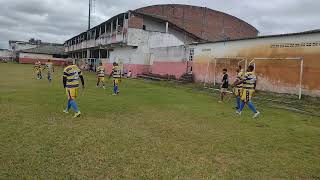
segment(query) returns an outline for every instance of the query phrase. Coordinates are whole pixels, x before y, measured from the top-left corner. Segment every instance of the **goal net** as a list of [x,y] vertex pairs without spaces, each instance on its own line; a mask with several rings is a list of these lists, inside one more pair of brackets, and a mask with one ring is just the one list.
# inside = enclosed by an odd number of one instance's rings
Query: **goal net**
[[256,74],[258,78],[258,82],[257,87],[259,90],[290,94],[297,94],[301,100],[302,95],[303,73],[303,65],[304,59],[301,57],[288,57],[286,58],[253,58],[249,63],[250,65],[254,65]]
[[206,88],[214,89],[218,89],[218,85],[220,85],[222,80],[223,75],[222,73],[223,69],[227,69],[228,70],[229,80],[231,85],[232,81],[233,80],[234,80],[237,74],[236,69],[239,65],[243,67],[243,68],[247,66],[247,61],[245,58],[239,57],[215,57],[213,58],[208,60],[207,65],[206,71],[203,82],[205,83],[202,85]]

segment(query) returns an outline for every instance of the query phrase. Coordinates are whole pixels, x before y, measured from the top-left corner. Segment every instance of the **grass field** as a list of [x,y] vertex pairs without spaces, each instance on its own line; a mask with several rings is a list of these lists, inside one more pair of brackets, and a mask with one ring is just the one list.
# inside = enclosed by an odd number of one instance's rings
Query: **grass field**
[[142,80],[125,80],[120,87],[121,95],[117,97],[111,96],[112,89],[109,81],[107,90],[95,88],[95,75],[91,73],[84,73],[87,87],[81,94],[77,101],[83,115],[77,119],[73,119],[72,114],[66,115],[62,113],[66,103],[65,91],[62,87],[60,67],[56,73],[51,87],[46,80],[35,80],[32,71],[33,65],[5,64],[0,64],[0,179],[320,179],[320,118],[270,107],[262,103],[258,103],[258,108],[262,113],[262,117],[253,121],[251,113],[247,108],[242,117],[235,117],[232,102],[221,104],[217,103],[217,98],[211,94],[182,87],[173,86],[167,83],[149,83]]

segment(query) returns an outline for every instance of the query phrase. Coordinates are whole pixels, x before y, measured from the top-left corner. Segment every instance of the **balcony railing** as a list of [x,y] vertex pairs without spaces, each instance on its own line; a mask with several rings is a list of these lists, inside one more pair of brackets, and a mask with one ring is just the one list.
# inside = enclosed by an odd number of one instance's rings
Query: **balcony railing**
[[127,34],[125,34],[121,32],[122,33],[113,33],[112,35],[110,34],[105,34],[101,35],[98,39],[93,39],[86,41],[81,42],[77,44],[66,47],[65,50],[67,52],[80,50],[88,48],[93,48],[99,46],[103,46],[111,44],[119,43],[121,42],[125,43],[127,40]]

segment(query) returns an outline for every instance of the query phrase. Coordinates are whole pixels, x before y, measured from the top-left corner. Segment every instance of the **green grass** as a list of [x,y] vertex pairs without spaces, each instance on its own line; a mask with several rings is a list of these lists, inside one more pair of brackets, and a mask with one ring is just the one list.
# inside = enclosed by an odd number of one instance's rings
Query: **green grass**
[[91,73],[84,73],[87,87],[77,101],[83,115],[77,119],[72,119],[72,114],[66,115],[62,113],[66,103],[66,97],[61,81],[61,67],[55,74],[53,86],[49,86],[46,80],[36,80],[32,72],[33,66],[16,64],[0,64],[0,179],[320,179],[320,118],[269,107],[260,101],[258,108],[262,113],[262,118],[253,121],[251,113],[247,108],[242,117],[235,117],[233,108],[233,102],[219,104],[216,97],[206,92],[202,92],[185,87],[173,86],[167,83],[149,83],[142,80],[125,80],[120,87],[121,95],[117,97],[111,96],[111,86],[109,81],[107,90],[95,88],[95,75]]

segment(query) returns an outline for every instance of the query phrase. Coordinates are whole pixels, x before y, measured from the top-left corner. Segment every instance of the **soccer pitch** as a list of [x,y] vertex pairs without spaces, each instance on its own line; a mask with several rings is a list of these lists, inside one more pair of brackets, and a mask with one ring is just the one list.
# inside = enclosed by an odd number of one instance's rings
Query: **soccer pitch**
[[234,105],[233,101],[221,104],[217,103],[217,98],[208,93],[188,89],[184,87],[175,87],[167,83],[149,83],[142,80],[124,80],[120,86],[121,96],[111,96],[112,90],[110,81],[108,81],[106,90],[95,88],[96,79],[94,73],[85,73],[86,89],[80,93],[80,97],[77,102],[82,114],[81,118],[73,119],[71,114],[66,115],[62,113],[67,101],[62,84],[62,67],[56,67],[53,84],[49,85],[46,79],[40,80],[35,79],[32,65],[8,64],[0,64],[0,179],[320,179],[320,118],[279,109],[271,108],[262,104],[256,105],[263,115],[257,120],[252,120],[252,115],[247,106],[241,118],[234,115]]

